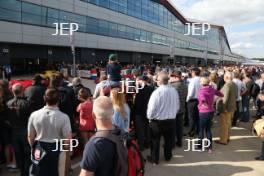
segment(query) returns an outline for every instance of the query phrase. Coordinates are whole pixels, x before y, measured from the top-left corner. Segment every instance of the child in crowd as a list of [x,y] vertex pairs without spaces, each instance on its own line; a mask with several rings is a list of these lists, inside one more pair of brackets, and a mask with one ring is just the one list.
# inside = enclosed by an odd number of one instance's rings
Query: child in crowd
[[80,89],[78,93],[78,97],[81,102],[77,108],[77,112],[81,113],[80,114],[80,126],[79,128],[83,145],[87,144],[86,143],[89,139],[94,133],[96,126],[95,127],[95,122],[92,116],[93,104],[92,99],[92,95],[89,89],[83,88],[81,89]]
[[261,91],[258,96],[258,99],[256,105],[257,103],[257,109],[256,118],[259,119],[263,116],[264,116],[264,91]]

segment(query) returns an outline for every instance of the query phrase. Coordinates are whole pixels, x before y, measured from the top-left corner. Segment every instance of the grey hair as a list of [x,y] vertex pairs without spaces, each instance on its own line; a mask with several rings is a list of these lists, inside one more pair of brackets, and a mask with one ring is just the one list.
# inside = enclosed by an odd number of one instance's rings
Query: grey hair
[[23,86],[20,84],[14,84],[12,87],[12,91],[15,96],[16,96],[22,93],[23,91]]
[[96,119],[105,120],[112,120],[113,112],[114,112],[112,103],[110,98],[105,96],[101,96],[99,97],[94,101],[93,110],[94,115],[95,113]]

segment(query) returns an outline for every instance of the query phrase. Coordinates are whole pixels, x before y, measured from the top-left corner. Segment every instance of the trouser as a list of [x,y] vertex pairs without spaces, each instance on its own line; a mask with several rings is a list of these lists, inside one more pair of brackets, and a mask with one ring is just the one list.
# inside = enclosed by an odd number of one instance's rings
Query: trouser
[[202,141],[204,138],[204,131],[206,134],[207,138],[210,142],[209,149],[212,149],[212,139],[211,124],[214,113],[215,112],[209,112],[205,113],[199,113],[199,118],[200,116],[199,121],[199,135],[200,145],[201,149],[203,147],[202,145]]
[[33,167],[32,174],[35,176],[58,176],[58,172],[59,160],[60,151],[51,151],[56,149],[56,143],[50,143],[42,142],[38,141],[37,144],[38,145],[45,150],[47,154],[46,155],[40,162],[38,165],[34,164],[33,163]]
[[184,120],[184,126],[188,126],[189,124],[189,120],[188,111],[187,102],[185,103],[185,107]]
[[172,156],[172,152],[174,140],[174,134],[175,134],[174,130],[175,123],[175,119],[170,119],[172,120],[153,121],[150,123],[151,133],[151,157],[152,161],[156,162],[157,164],[159,161],[160,143],[160,139],[162,135],[164,138],[164,156],[166,161],[170,160]]
[[181,113],[178,113],[176,117],[175,124],[175,129],[176,143],[178,146],[182,146],[183,129],[183,115],[185,114]]
[[236,110],[233,117],[232,122],[232,126],[236,126],[237,122],[238,118],[239,120],[240,114],[240,101],[236,101]]
[[16,159],[17,165],[20,170],[21,176],[28,176],[29,174],[29,168],[31,163],[30,158],[30,147],[27,138],[27,130],[25,129],[14,129],[13,132],[13,145]]
[[262,143],[261,156],[260,155],[261,159],[263,159],[264,161],[264,140]]
[[140,149],[141,150],[143,150],[145,146],[150,144],[150,130],[148,121],[141,116],[140,115],[136,115],[135,119],[136,127],[136,134],[138,142]]
[[250,97],[248,96],[243,96],[242,101],[242,110],[243,114],[242,119],[241,121],[245,122],[249,122],[250,118],[250,113],[249,109]]
[[232,117],[234,113],[235,112],[222,112],[220,115],[220,142],[223,143],[227,144],[230,138],[230,134],[231,122]]
[[199,132],[199,117],[198,104],[198,100],[196,99],[191,99],[193,100],[189,100],[187,105],[189,117],[189,120],[191,120],[190,132],[188,133],[198,134]]

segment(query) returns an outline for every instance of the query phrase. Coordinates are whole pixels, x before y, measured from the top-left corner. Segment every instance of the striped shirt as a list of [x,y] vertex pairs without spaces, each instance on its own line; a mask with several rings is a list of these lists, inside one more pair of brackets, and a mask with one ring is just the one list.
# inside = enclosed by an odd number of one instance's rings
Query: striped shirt
[[147,114],[147,118],[150,119],[160,120],[175,119],[180,106],[179,98],[178,93],[175,89],[174,87],[167,85],[162,85],[156,89],[152,94],[149,101],[148,105]]

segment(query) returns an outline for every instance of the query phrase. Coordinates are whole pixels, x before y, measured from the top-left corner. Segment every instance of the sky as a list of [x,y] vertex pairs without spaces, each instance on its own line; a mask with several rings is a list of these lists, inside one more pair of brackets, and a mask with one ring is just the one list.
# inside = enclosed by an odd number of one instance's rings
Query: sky
[[226,31],[229,42],[232,52],[242,55],[249,58],[264,58],[264,0],[170,0],[175,4],[176,8],[187,18],[190,18],[199,20],[206,21],[224,26]]

